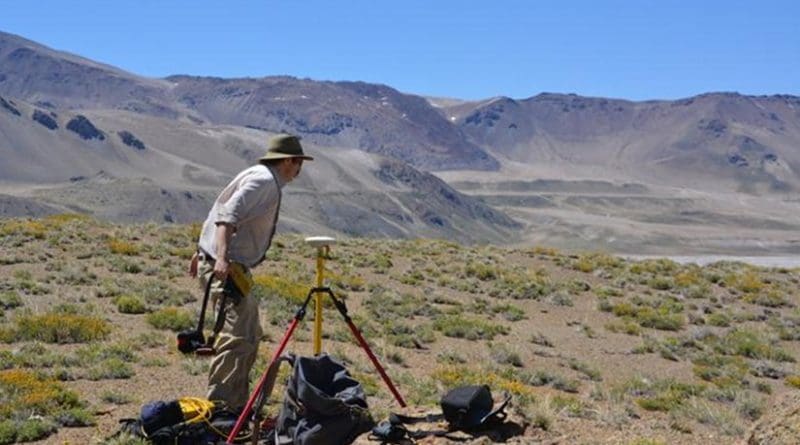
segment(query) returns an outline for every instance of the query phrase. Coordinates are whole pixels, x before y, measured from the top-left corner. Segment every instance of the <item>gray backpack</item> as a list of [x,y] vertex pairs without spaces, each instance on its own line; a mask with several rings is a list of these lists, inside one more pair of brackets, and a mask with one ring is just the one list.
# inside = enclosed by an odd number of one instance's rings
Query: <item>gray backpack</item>
[[314,357],[293,357],[289,359],[293,364],[292,374],[287,383],[282,406],[277,419],[275,428],[276,444],[313,445],[343,445],[352,443],[359,435],[370,430],[375,424],[369,412],[365,393],[360,383],[351,377],[343,365],[326,354]]

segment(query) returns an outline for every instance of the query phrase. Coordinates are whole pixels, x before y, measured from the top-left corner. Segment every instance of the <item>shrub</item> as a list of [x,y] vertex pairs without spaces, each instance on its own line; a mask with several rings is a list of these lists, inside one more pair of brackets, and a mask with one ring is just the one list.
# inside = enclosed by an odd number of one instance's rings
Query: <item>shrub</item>
[[123,273],[138,274],[142,272],[142,266],[137,262],[126,259],[122,257],[112,257],[109,261],[110,270],[116,272]]
[[593,381],[602,381],[601,372],[597,369],[593,368],[589,365],[585,363],[579,361],[575,359],[570,359],[568,364],[570,368],[579,372],[583,374],[588,378]]
[[535,344],[542,346],[549,347],[553,347],[552,341],[543,334],[538,332],[533,334],[532,335],[530,341]]
[[123,143],[129,146],[138,150],[145,150],[145,146],[144,143],[131,133],[128,131],[119,131],[118,134]]
[[50,314],[21,316],[16,321],[15,337],[20,340],[36,340],[48,343],[81,343],[105,339],[112,329],[106,321],[95,317],[61,313],[52,313]]
[[731,322],[731,318],[727,315],[723,313],[713,313],[708,316],[706,320],[710,326],[722,327],[726,327],[730,326]]
[[743,297],[743,301],[753,304],[773,308],[778,308],[784,306],[790,306],[791,302],[787,298],[786,294],[776,289],[767,290],[769,291],[748,294]]
[[491,308],[492,312],[496,314],[501,314],[506,320],[511,322],[518,321],[522,320],[526,318],[525,311],[515,306],[511,305],[496,305]]
[[587,253],[579,256],[576,260],[572,262],[571,267],[576,270],[586,273],[591,273],[600,268],[607,269],[614,269],[619,267],[623,262],[621,259],[607,254],[599,253]]
[[465,267],[465,273],[467,277],[474,277],[482,281],[487,281],[496,279],[499,275],[496,266],[485,264],[485,263],[470,261]]
[[742,434],[745,429],[737,415],[732,411],[724,407],[718,406],[710,402],[696,399],[692,399],[678,409],[680,415],[697,421],[699,423],[712,426],[718,429],[724,434],[731,436],[736,436]]
[[800,389],[800,375],[792,375],[787,377],[786,376],[785,383],[788,385],[795,388]]
[[15,422],[11,420],[0,420],[0,445],[12,444],[16,442],[16,437],[17,427]]
[[37,109],[35,109],[32,115],[32,119],[37,122],[49,129],[54,130],[58,128],[57,121],[49,114]]
[[721,338],[716,339],[713,346],[717,352],[727,355],[740,355],[744,357],[755,359],[766,359],[787,362],[794,362],[795,360],[793,356],[782,349],[771,345],[761,334],[755,331],[744,329],[734,329]]
[[64,388],[59,382],[36,374],[32,372],[23,370],[6,370],[0,372],[0,392],[3,396],[3,402],[0,406],[0,418],[13,418],[20,414],[27,416],[31,411],[43,416],[51,416],[68,409],[80,408],[84,405],[79,400],[77,394]]
[[13,235],[20,235],[37,239],[44,239],[48,231],[47,227],[42,222],[34,220],[9,220],[0,226],[0,235],[8,236]]
[[46,438],[57,432],[57,425],[52,421],[44,419],[31,418],[33,419],[27,419],[18,423],[17,426],[16,440],[19,442],[30,442]]
[[120,392],[107,391],[102,394],[101,399],[102,401],[116,405],[123,405],[131,403],[133,401],[133,397],[129,394]]
[[22,299],[17,292],[9,291],[0,293],[0,309],[13,309],[19,307],[23,305]]
[[78,134],[82,139],[86,140],[95,139],[104,140],[105,136],[102,131],[96,128],[89,119],[82,115],[77,115],[68,122],[66,128]]
[[86,373],[85,377],[89,380],[96,381],[110,379],[127,379],[136,374],[133,369],[129,364],[118,358],[109,358],[89,368]]
[[618,322],[610,322],[603,326],[609,331],[615,333],[623,333],[629,335],[636,336],[641,335],[642,329],[638,324],[632,322],[626,321],[622,321]]
[[127,295],[123,295],[116,298],[114,302],[116,304],[117,308],[120,313],[129,314],[140,314],[145,313],[147,309],[145,303],[139,298],[135,296]]
[[642,308],[637,312],[636,317],[637,320],[642,327],[652,328],[659,330],[678,331],[683,327],[685,320],[683,316],[676,314],[665,314],[650,308]]
[[124,255],[129,256],[137,256],[140,252],[139,247],[134,244],[133,243],[115,238],[112,238],[108,240],[107,244],[111,253]]
[[69,408],[55,415],[55,420],[61,425],[68,427],[81,427],[92,426],[96,424],[93,415],[84,408]]
[[692,359],[694,374],[703,380],[713,383],[718,387],[737,387],[742,385],[746,378],[749,368],[748,364],[742,357],[732,357],[716,354],[705,354]]
[[272,298],[279,298],[287,300],[295,304],[302,304],[307,296],[309,291],[309,286],[281,276],[273,274],[267,275],[256,275],[253,277],[254,285],[252,292],[255,297],[260,300]]
[[692,397],[701,395],[705,391],[705,386],[678,382],[672,379],[652,380],[645,378],[634,378],[622,384],[621,389],[623,392],[634,396],[636,404],[642,408],[649,411],[656,411],[669,412],[679,407]]
[[186,330],[194,326],[195,322],[194,317],[187,312],[173,307],[168,308],[164,308],[152,313],[148,314],[147,318],[147,322],[157,329],[170,330],[176,332]]
[[504,335],[508,333],[509,329],[505,326],[492,324],[481,319],[469,318],[458,315],[452,315],[437,319],[433,324],[435,329],[442,332],[445,336],[459,338],[465,338],[469,340],[474,340],[483,339],[492,340],[496,335],[500,334]]
[[502,344],[490,345],[490,355],[498,364],[509,364],[516,367],[522,367],[523,363],[519,353],[513,350],[507,346]]

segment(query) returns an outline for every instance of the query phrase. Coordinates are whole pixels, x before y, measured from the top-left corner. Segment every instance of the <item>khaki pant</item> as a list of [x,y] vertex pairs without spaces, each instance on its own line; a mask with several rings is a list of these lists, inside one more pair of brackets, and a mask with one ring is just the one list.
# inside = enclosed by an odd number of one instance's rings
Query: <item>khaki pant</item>
[[[239,410],[245,406],[249,396],[249,373],[254,363],[257,354],[259,341],[262,336],[257,302],[252,295],[246,294],[237,305],[229,298],[223,299],[226,308],[224,325],[214,341],[215,354],[210,364],[207,399],[214,401],[223,401],[232,409]],[[201,257],[198,267],[198,275],[203,286],[213,274],[213,262]],[[222,283],[215,279],[210,292],[213,305],[219,312],[219,303],[223,301],[222,294]]]

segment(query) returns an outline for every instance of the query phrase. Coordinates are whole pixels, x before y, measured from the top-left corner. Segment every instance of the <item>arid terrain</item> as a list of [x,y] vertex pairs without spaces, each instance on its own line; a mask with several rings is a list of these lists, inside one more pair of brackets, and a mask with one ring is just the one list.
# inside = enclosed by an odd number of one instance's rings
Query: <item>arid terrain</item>
[[[675,444],[797,443],[797,405],[800,388],[800,321],[797,268],[761,268],[734,262],[715,262],[702,267],[659,259],[632,261],[601,253],[555,250],[543,244],[532,247],[467,246],[448,241],[341,238],[326,263],[328,284],[347,301],[350,312],[414,413],[434,411],[443,392],[464,383],[487,383],[498,398],[505,391],[513,396],[508,435],[463,436],[466,443]],[[100,443],[117,429],[119,419],[135,416],[147,401],[204,395],[207,359],[183,356],[175,348],[175,332],[192,326],[199,308],[200,288],[185,272],[198,227],[151,224],[119,225],[73,215],[54,215],[43,219],[0,219],[0,444],[28,441],[51,444]],[[299,235],[281,234],[254,276],[265,334],[252,378],[259,376],[300,302],[314,281],[314,251]],[[371,412],[378,421],[399,408],[333,308],[325,309],[323,349],[344,361],[368,392]],[[288,351],[311,354],[311,314],[295,333]],[[275,415],[281,392],[280,383],[267,410]],[[446,443],[445,438],[427,438],[424,443]],[[358,443],[376,443],[363,436]]]

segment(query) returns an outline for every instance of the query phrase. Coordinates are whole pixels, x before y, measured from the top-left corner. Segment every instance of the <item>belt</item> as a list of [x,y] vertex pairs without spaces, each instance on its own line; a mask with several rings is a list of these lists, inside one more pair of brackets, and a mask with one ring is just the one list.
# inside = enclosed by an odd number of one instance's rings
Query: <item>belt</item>
[[198,248],[197,252],[198,254],[198,258],[201,260],[211,262],[215,262],[215,258],[211,255],[206,252],[201,248]]

